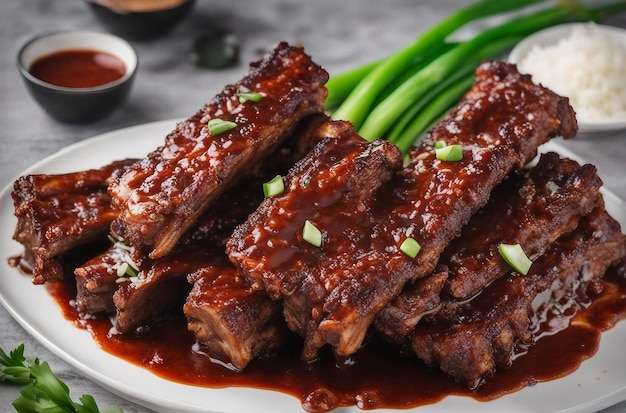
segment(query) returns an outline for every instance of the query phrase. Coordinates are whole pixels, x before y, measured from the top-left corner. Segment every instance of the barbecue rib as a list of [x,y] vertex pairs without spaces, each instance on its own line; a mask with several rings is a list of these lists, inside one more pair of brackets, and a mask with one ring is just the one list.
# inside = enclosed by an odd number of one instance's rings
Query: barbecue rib
[[410,345],[417,355],[428,364],[437,365],[447,374],[471,388],[477,387],[485,377],[496,369],[510,365],[518,344],[532,345],[534,324],[543,318],[540,312],[548,311],[555,306],[573,306],[567,314],[575,310],[576,302],[574,298],[577,286],[599,276],[626,254],[626,243],[619,224],[607,214],[600,199],[599,204],[588,216],[582,218],[577,229],[559,238],[548,251],[534,262],[526,276],[513,273],[497,280],[483,290],[479,295],[457,307],[453,318],[441,323],[432,323],[427,319],[419,323],[408,340]]
[[101,238],[106,239],[110,224],[118,213],[111,207],[111,199],[107,192],[107,185],[136,161],[130,159],[111,163],[101,168],[72,173],[53,175],[29,175],[20,177],[14,182],[12,194],[17,222],[13,238],[24,246],[22,261],[32,269],[33,283],[38,284],[63,278],[63,267],[57,258],[79,246],[85,245]]
[[[200,223],[183,236],[171,253],[155,260],[145,257],[137,259],[140,271],[134,282],[119,284],[112,296],[117,315],[116,320],[116,328],[123,333],[131,332],[140,327],[157,321],[161,315],[169,311],[182,308],[191,287],[188,282],[188,276],[202,269],[218,265],[226,259],[223,243],[237,225],[245,220],[249,213],[257,207],[263,198],[261,187],[266,177],[262,175],[243,181],[226,191],[219,199],[200,219]],[[110,283],[115,282],[108,278],[103,278]],[[88,275],[87,279],[95,278]]]
[[[182,308],[184,298],[189,290],[188,276],[199,271],[210,271],[206,268],[225,268],[221,263],[226,260],[224,241],[232,232],[237,225],[245,221],[249,214],[256,209],[263,199],[262,184],[278,174],[283,174],[300,159],[314,146],[318,139],[316,132],[319,125],[327,119],[325,115],[317,114],[306,118],[294,126],[294,131],[269,158],[248,171],[249,177],[226,190],[210,208],[200,217],[200,222],[183,235],[172,252],[166,256],[154,260],[140,255],[135,260],[141,270],[135,282],[121,284],[113,296],[117,317],[116,327],[123,332],[128,332],[159,319],[160,315],[174,308]],[[243,345],[253,344],[254,336],[245,343],[241,343],[241,347],[232,347],[231,353],[243,352]],[[254,354],[271,345],[257,342]],[[211,294],[211,287],[207,281],[201,288],[204,293]],[[221,285],[216,285],[216,293],[225,298],[225,292]],[[200,328],[196,325],[196,331],[205,331],[210,328],[220,328],[217,324]],[[221,326],[222,334],[237,326],[231,324]],[[240,299],[236,294],[230,298],[233,303]],[[261,300],[252,300],[260,305],[266,306]],[[208,349],[209,354],[218,348],[213,346]],[[265,324],[266,320],[259,319],[258,322]],[[222,352],[215,357],[221,357],[226,353]],[[259,308],[259,314],[264,314],[264,310]],[[180,295],[173,294],[172,291],[179,291]],[[258,325],[257,332],[264,327]],[[111,283],[110,277],[104,279]],[[196,302],[202,301],[197,297]]]
[[[395,146],[385,141],[367,142],[355,133],[350,123],[329,121],[319,128],[319,136],[327,136],[301,161],[292,168],[285,180],[285,193],[265,200],[246,222],[239,226],[227,243],[227,251],[232,261],[243,270],[254,289],[265,289],[273,299],[283,299],[285,318],[290,328],[304,337],[309,344],[317,342],[317,325],[336,286],[351,279],[354,287],[353,294],[344,297],[352,304],[354,323],[344,325],[348,330],[360,323],[369,324],[367,311],[372,312],[364,298],[368,295],[384,297],[391,293],[385,287],[384,277],[378,274],[374,277],[380,280],[379,285],[362,283],[360,287],[350,273],[357,275],[366,268],[355,271],[353,265],[363,265],[367,258],[355,264],[352,255],[363,250],[362,244],[370,244],[370,233],[361,231],[361,226],[368,222],[367,208],[373,192],[401,166],[401,154]],[[313,223],[323,234],[321,248],[310,244],[301,235],[306,220]],[[303,353],[306,359],[313,359],[317,345],[307,345]]]
[[[411,152],[409,165],[380,187],[385,178],[367,186],[359,182],[361,171],[344,156],[344,163],[348,168],[340,171],[334,163],[318,159],[324,154],[320,149],[289,174],[290,188],[285,194],[267,201],[237,230],[227,244],[227,251],[234,263],[242,268],[255,286],[263,285],[272,298],[284,299],[286,319],[290,327],[305,338],[304,359],[316,358],[317,348],[330,343],[339,356],[348,356],[358,349],[374,316],[397,295],[408,281],[427,276],[433,271],[440,254],[476,210],[485,204],[493,187],[514,168],[520,168],[536,155],[538,146],[557,134],[571,138],[576,132],[575,115],[567,100],[540,86],[533,84],[528,76],[520,75],[512,65],[499,62],[484,62],[476,71],[476,83],[456,108],[431,131],[420,147]],[[323,230],[324,243],[321,249],[304,244],[298,235],[304,219],[309,219]],[[455,163],[437,160],[433,150],[436,141],[463,145],[463,159]],[[421,251],[414,260],[401,253],[399,246],[409,236],[421,243]],[[340,193],[359,195],[357,207],[340,197]],[[324,176],[323,187],[315,182],[316,176]],[[431,288],[431,299],[436,301],[437,290]],[[305,168],[308,164],[315,166],[314,174]],[[345,137],[338,145],[347,146]],[[367,157],[356,157],[364,163]],[[376,167],[367,166],[371,173]]]
[[[143,322],[150,321],[148,317],[134,316],[133,304],[124,302],[139,291],[149,297],[152,293],[156,296],[162,293],[150,292],[153,288],[158,291],[163,288],[155,282],[157,278],[153,277],[150,282],[146,282],[144,273],[154,271],[152,267],[159,266],[164,269],[169,267],[161,263],[173,262],[168,256],[152,261],[140,251],[126,246],[113,245],[108,250],[75,269],[77,289],[76,304],[80,313],[91,313],[115,311],[112,295],[120,288],[126,289],[125,299],[118,298],[118,303],[123,306],[129,316],[120,319],[128,318]],[[183,257],[188,254],[193,254],[193,248],[201,250],[200,255],[205,256],[207,251],[223,245],[223,240],[231,233],[235,226],[244,220],[247,216],[262,200],[261,186],[263,178],[256,177],[242,182],[225,192],[217,203],[204,213],[197,224],[187,232],[183,236],[172,253],[174,257]],[[132,262],[140,272],[138,280],[143,280],[142,289],[137,289],[138,285],[129,284],[123,287],[119,284],[124,281],[117,273],[119,266]],[[169,283],[180,283],[179,290],[184,291],[187,287],[186,276],[197,268],[187,266],[184,272],[172,267],[167,273],[162,270],[158,272],[159,277],[173,277],[177,280]],[[135,322],[126,322],[122,329],[133,329],[140,326]],[[154,301],[152,315],[158,315],[158,303]],[[220,250],[214,251],[213,254],[225,256],[222,246]],[[214,262],[206,257],[207,261],[200,262],[202,265]],[[276,158],[280,160],[288,156],[281,156]],[[189,257],[190,261],[194,262],[194,257]],[[187,248],[192,250],[188,253]]]
[[[599,189],[602,183],[592,165],[581,166],[575,161],[560,158],[558,154],[549,153],[541,155],[537,165],[527,172],[512,174],[494,189],[486,206],[474,214],[458,238],[454,239],[441,255],[437,264],[445,270],[438,269],[437,273],[445,273],[447,278],[445,292],[458,300],[470,298],[491,282],[507,273],[511,269],[500,256],[497,249],[500,243],[521,244],[528,256],[533,259],[544,253],[546,248],[560,236],[576,227],[579,219],[590,212],[600,196]],[[423,285],[433,284],[441,291],[441,281],[429,275],[418,286],[409,285],[392,303],[379,313],[375,321],[377,329],[393,340],[398,341],[410,331],[424,314],[431,312],[438,306],[446,307],[446,299],[426,306],[415,304],[423,295]],[[446,309],[438,309],[437,315],[442,314]]]
[[[240,82],[228,86],[201,110],[187,120],[178,124],[175,130],[166,137],[164,145],[151,153],[109,188],[115,205],[121,212],[111,226],[116,234],[138,249],[149,251],[150,258],[156,259],[169,253],[186,230],[191,227],[225,190],[244,177],[278,147],[301,119],[312,113],[321,113],[327,92],[324,84],[328,78],[327,72],[312,62],[300,47],[293,47],[282,42],[264,59],[251,65],[250,72]],[[237,127],[213,136],[207,128],[208,122],[215,119],[234,122]],[[253,90],[263,97],[257,102],[248,101],[240,103],[239,93]]]
[[226,258],[223,253],[224,262],[198,270],[189,276],[189,281],[193,286],[183,308],[188,321],[188,329],[192,332],[207,354],[238,369],[244,369],[252,359],[276,348],[283,343],[288,330],[281,313],[280,302],[271,300],[264,291],[248,289],[246,280]]

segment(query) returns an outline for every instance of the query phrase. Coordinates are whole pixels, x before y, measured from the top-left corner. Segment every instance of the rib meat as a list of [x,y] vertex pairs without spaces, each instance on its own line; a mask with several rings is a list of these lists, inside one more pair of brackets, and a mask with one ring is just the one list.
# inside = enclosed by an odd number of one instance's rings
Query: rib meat
[[183,308],[188,321],[188,329],[192,332],[207,354],[238,369],[244,369],[252,359],[276,348],[283,343],[288,330],[282,316],[280,302],[271,300],[264,291],[248,289],[246,280],[223,254],[224,262],[198,270],[189,276],[189,281],[193,286]]
[[496,369],[509,366],[516,351],[516,346],[522,344],[529,347],[534,339],[533,333],[542,311],[547,311],[555,306],[570,306],[569,314],[575,311],[577,287],[594,278],[602,276],[607,269],[626,255],[626,243],[619,224],[607,214],[601,201],[598,206],[587,216],[581,219],[577,229],[559,238],[548,250],[533,263],[528,274],[523,276],[516,273],[500,278],[484,289],[479,295],[457,307],[453,318],[440,322],[431,322],[427,319],[418,324],[408,341],[415,353],[428,364],[437,365],[447,374],[472,388],[477,387],[485,377]]
[[[111,227],[119,236],[138,249],[149,251],[150,258],[155,259],[164,256],[172,250],[184,232],[191,227],[225,190],[243,178],[268,156],[276,150],[301,119],[313,113],[321,113],[327,92],[324,84],[328,78],[327,72],[313,62],[301,47],[290,46],[282,42],[267,57],[251,65],[250,72],[241,81],[228,86],[195,115],[180,124],[166,137],[164,145],[151,153],[109,188],[115,205],[121,212]],[[221,134],[212,135],[206,125],[213,118],[233,122],[238,126]],[[255,91],[262,95],[261,101],[240,103],[238,94],[245,91]]]
[[[494,280],[506,274],[511,269],[498,254],[498,244],[505,243],[522,245],[526,254],[533,259],[543,254],[548,246],[560,236],[576,227],[579,219],[590,212],[600,196],[599,189],[602,183],[592,165],[581,166],[575,161],[561,158],[555,152],[541,155],[537,165],[528,171],[511,175],[495,188],[486,206],[474,214],[458,238],[454,239],[442,254],[438,262],[447,279],[444,291],[452,300],[435,303],[441,307],[434,317],[445,312],[445,307],[458,300],[468,299]],[[376,320],[376,327],[391,339],[399,340],[410,331],[424,314],[432,311],[436,306],[419,306],[414,302],[423,295],[423,284],[431,284],[429,275],[418,286],[408,285],[396,300],[379,313]],[[432,283],[441,291],[439,280],[434,279]]]
[[[131,332],[140,327],[157,321],[161,315],[169,311],[182,308],[190,288],[187,277],[201,269],[217,265],[226,259],[223,243],[237,225],[245,220],[249,213],[257,207],[263,198],[262,183],[268,176],[262,175],[241,182],[222,195],[217,203],[212,206],[201,218],[200,223],[183,236],[172,252],[166,256],[153,260],[139,253],[135,254],[140,271],[135,281],[114,285],[117,275],[99,278],[116,291],[112,296],[117,315],[116,328],[122,332]],[[85,280],[98,280],[98,274],[89,274]],[[268,172],[273,173],[274,169],[268,168]]]
[[[432,128],[417,148],[410,152],[411,161],[380,194],[381,216],[396,223],[389,229],[402,239],[410,234],[421,243],[422,249],[416,259],[419,267],[413,278],[420,278],[432,272],[441,253],[450,241],[459,234],[462,227],[477,210],[486,204],[492,189],[515,168],[520,169],[537,155],[537,148],[554,136],[573,137],[577,131],[575,113],[566,99],[532,82],[529,76],[519,74],[514,65],[496,61],[483,62],[477,69],[475,84],[456,107],[441,121]],[[440,142],[462,145],[464,158],[456,163],[437,160],[434,151],[435,143]]]
[[[347,356],[358,350],[374,316],[398,294],[407,282],[431,274],[442,251],[474,213],[486,203],[493,188],[514,168],[521,168],[536,155],[538,146],[554,136],[572,137],[576,132],[575,115],[567,100],[540,86],[533,84],[528,76],[520,75],[514,66],[500,62],[485,62],[477,69],[475,85],[456,108],[432,130],[420,146],[410,153],[410,164],[388,181],[378,178],[375,184],[363,185],[360,169],[345,156],[342,164],[350,168],[340,170],[326,157],[321,161],[322,150],[312,154],[302,165],[314,165],[313,173],[301,166],[294,169],[288,178],[291,187],[283,196],[264,202],[245,224],[238,228],[228,244],[228,252],[233,262],[244,270],[254,285],[263,285],[271,297],[284,299],[286,318],[291,328],[305,337],[304,359],[314,359],[320,346],[331,344],[338,355]],[[304,219],[310,219],[321,228],[325,238],[323,248],[317,249],[303,243],[298,234]],[[440,140],[463,146],[463,160],[456,162],[439,161],[434,154],[435,143]],[[415,259],[410,259],[398,248],[408,236],[420,242],[421,250]],[[358,194],[356,206],[336,194]],[[324,176],[323,185],[302,186],[301,182],[316,184],[315,176]],[[357,156],[357,160],[365,163],[366,157]],[[375,166],[367,166],[368,171],[376,171]]]
[[[249,214],[256,209],[263,199],[262,184],[278,174],[283,174],[317,142],[316,127],[327,119],[324,115],[311,115],[294,126],[295,130],[268,159],[250,169],[248,179],[241,181],[224,192],[216,202],[202,216],[200,222],[184,235],[169,255],[154,260],[141,255],[141,250],[136,250],[140,257],[135,259],[140,265],[140,272],[134,282],[121,284],[113,295],[113,299],[117,313],[116,327],[123,332],[128,332],[157,320],[160,315],[174,308],[181,308],[190,287],[187,278],[193,273],[215,267],[223,268],[222,261],[226,260],[224,241],[232,232],[237,225],[245,221]],[[229,331],[235,325],[223,325],[222,332]],[[201,291],[209,293],[210,288],[206,282]],[[236,347],[230,350],[234,353],[242,350]],[[104,277],[110,285],[114,280]],[[247,343],[252,343],[254,338],[250,337]],[[205,330],[216,326],[205,326]],[[225,292],[217,291],[223,297]],[[202,301],[197,297],[196,302]]]
[[32,269],[33,283],[38,284],[63,278],[63,266],[58,258],[79,246],[85,245],[99,239],[104,239],[117,213],[111,206],[111,199],[107,192],[108,184],[133,164],[136,160],[129,159],[112,163],[101,168],[72,173],[53,175],[38,174],[22,176],[14,182],[12,194],[17,222],[13,238],[24,246],[22,261]]
[[[369,278],[369,282],[359,275],[367,270],[367,257],[359,256],[371,242],[370,232],[361,230],[369,224],[368,206],[373,192],[401,166],[401,154],[395,146],[385,141],[367,142],[356,134],[349,123],[329,121],[320,127],[319,136],[327,136],[306,157],[292,168],[285,180],[286,186],[284,193],[265,200],[246,222],[239,226],[227,243],[227,251],[232,261],[243,270],[255,289],[265,289],[273,299],[283,299],[285,318],[290,328],[305,337],[304,357],[312,360],[318,347],[318,325],[326,318],[339,314],[327,307],[337,293],[344,294],[348,282],[353,287],[351,292],[342,296],[350,305],[350,322],[344,324],[345,331],[358,328],[365,331],[376,309],[367,297],[377,300],[393,293],[386,288],[387,280],[383,273]],[[302,238],[302,230],[306,220],[312,222],[323,234],[322,247],[315,247]],[[355,262],[353,254],[363,259]]]

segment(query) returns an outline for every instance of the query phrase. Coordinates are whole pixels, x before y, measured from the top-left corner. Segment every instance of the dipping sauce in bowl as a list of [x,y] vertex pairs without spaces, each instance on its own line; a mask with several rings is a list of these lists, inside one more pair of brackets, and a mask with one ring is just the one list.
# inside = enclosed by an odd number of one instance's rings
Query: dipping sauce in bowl
[[126,67],[123,61],[112,54],[95,50],[85,50],[79,49],[61,51],[40,58],[30,65],[29,71],[32,75],[46,82],[59,86],[73,88],[86,88],[99,86],[122,78],[126,72]]
[[32,97],[51,116],[64,122],[76,123],[96,121],[107,116],[123,103],[130,91],[135,75],[138,62],[136,53],[127,41],[111,34],[91,31],[75,31],[73,32],[59,32],[38,36],[27,42],[18,52],[17,63],[18,69]]

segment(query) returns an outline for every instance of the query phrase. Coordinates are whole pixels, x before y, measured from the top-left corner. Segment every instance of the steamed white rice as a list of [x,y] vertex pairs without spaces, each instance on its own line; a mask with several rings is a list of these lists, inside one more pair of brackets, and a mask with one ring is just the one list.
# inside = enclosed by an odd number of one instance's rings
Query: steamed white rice
[[532,76],[533,81],[540,83],[561,95],[569,98],[579,120],[591,121],[626,117],[626,47],[592,23],[574,28],[569,36],[550,46],[532,48],[518,65],[519,70]]

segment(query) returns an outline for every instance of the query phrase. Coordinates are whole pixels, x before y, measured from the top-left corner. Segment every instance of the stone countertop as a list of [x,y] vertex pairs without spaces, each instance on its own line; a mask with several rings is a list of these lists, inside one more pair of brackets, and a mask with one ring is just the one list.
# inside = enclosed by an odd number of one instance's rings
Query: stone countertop
[[[326,0],[309,1],[297,0],[199,0],[191,16],[164,38],[147,42],[132,42],[139,55],[139,70],[134,88],[127,102],[108,119],[85,125],[62,124],[48,117],[29,96],[16,70],[15,56],[20,46],[32,36],[41,32],[72,29],[88,29],[103,30],[83,1],[33,0],[3,0],[0,4],[0,131],[0,187],[8,185],[26,168],[66,146],[108,131],[165,119],[184,118],[190,116],[226,84],[238,80],[247,70],[247,63],[256,60],[277,42],[283,40],[304,45],[306,51],[332,74],[387,55],[410,42],[421,32],[467,2],[463,0],[391,0],[379,1],[345,0],[340,1]],[[70,386],[73,395],[92,394],[101,407],[116,405],[128,412],[144,412],[148,410],[112,394],[80,375],[29,335],[9,314],[4,308],[0,308],[0,347],[9,351],[20,343],[26,343],[26,353],[48,361],[56,374]],[[580,137],[561,143],[583,159],[597,166],[607,189],[626,200],[625,162],[626,158],[626,132],[614,132]],[[191,43],[199,34],[223,28],[234,33],[241,46],[240,64],[230,69],[211,71],[198,68],[189,63]],[[17,387],[0,384],[0,413],[13,411],[10,403],[20,393]],[[607,23],[626,27],[626,15],[612,17]],[[613,413],[626,411],[626,401],[602,411]],[[2,228],[6,236],[13,228]]]

